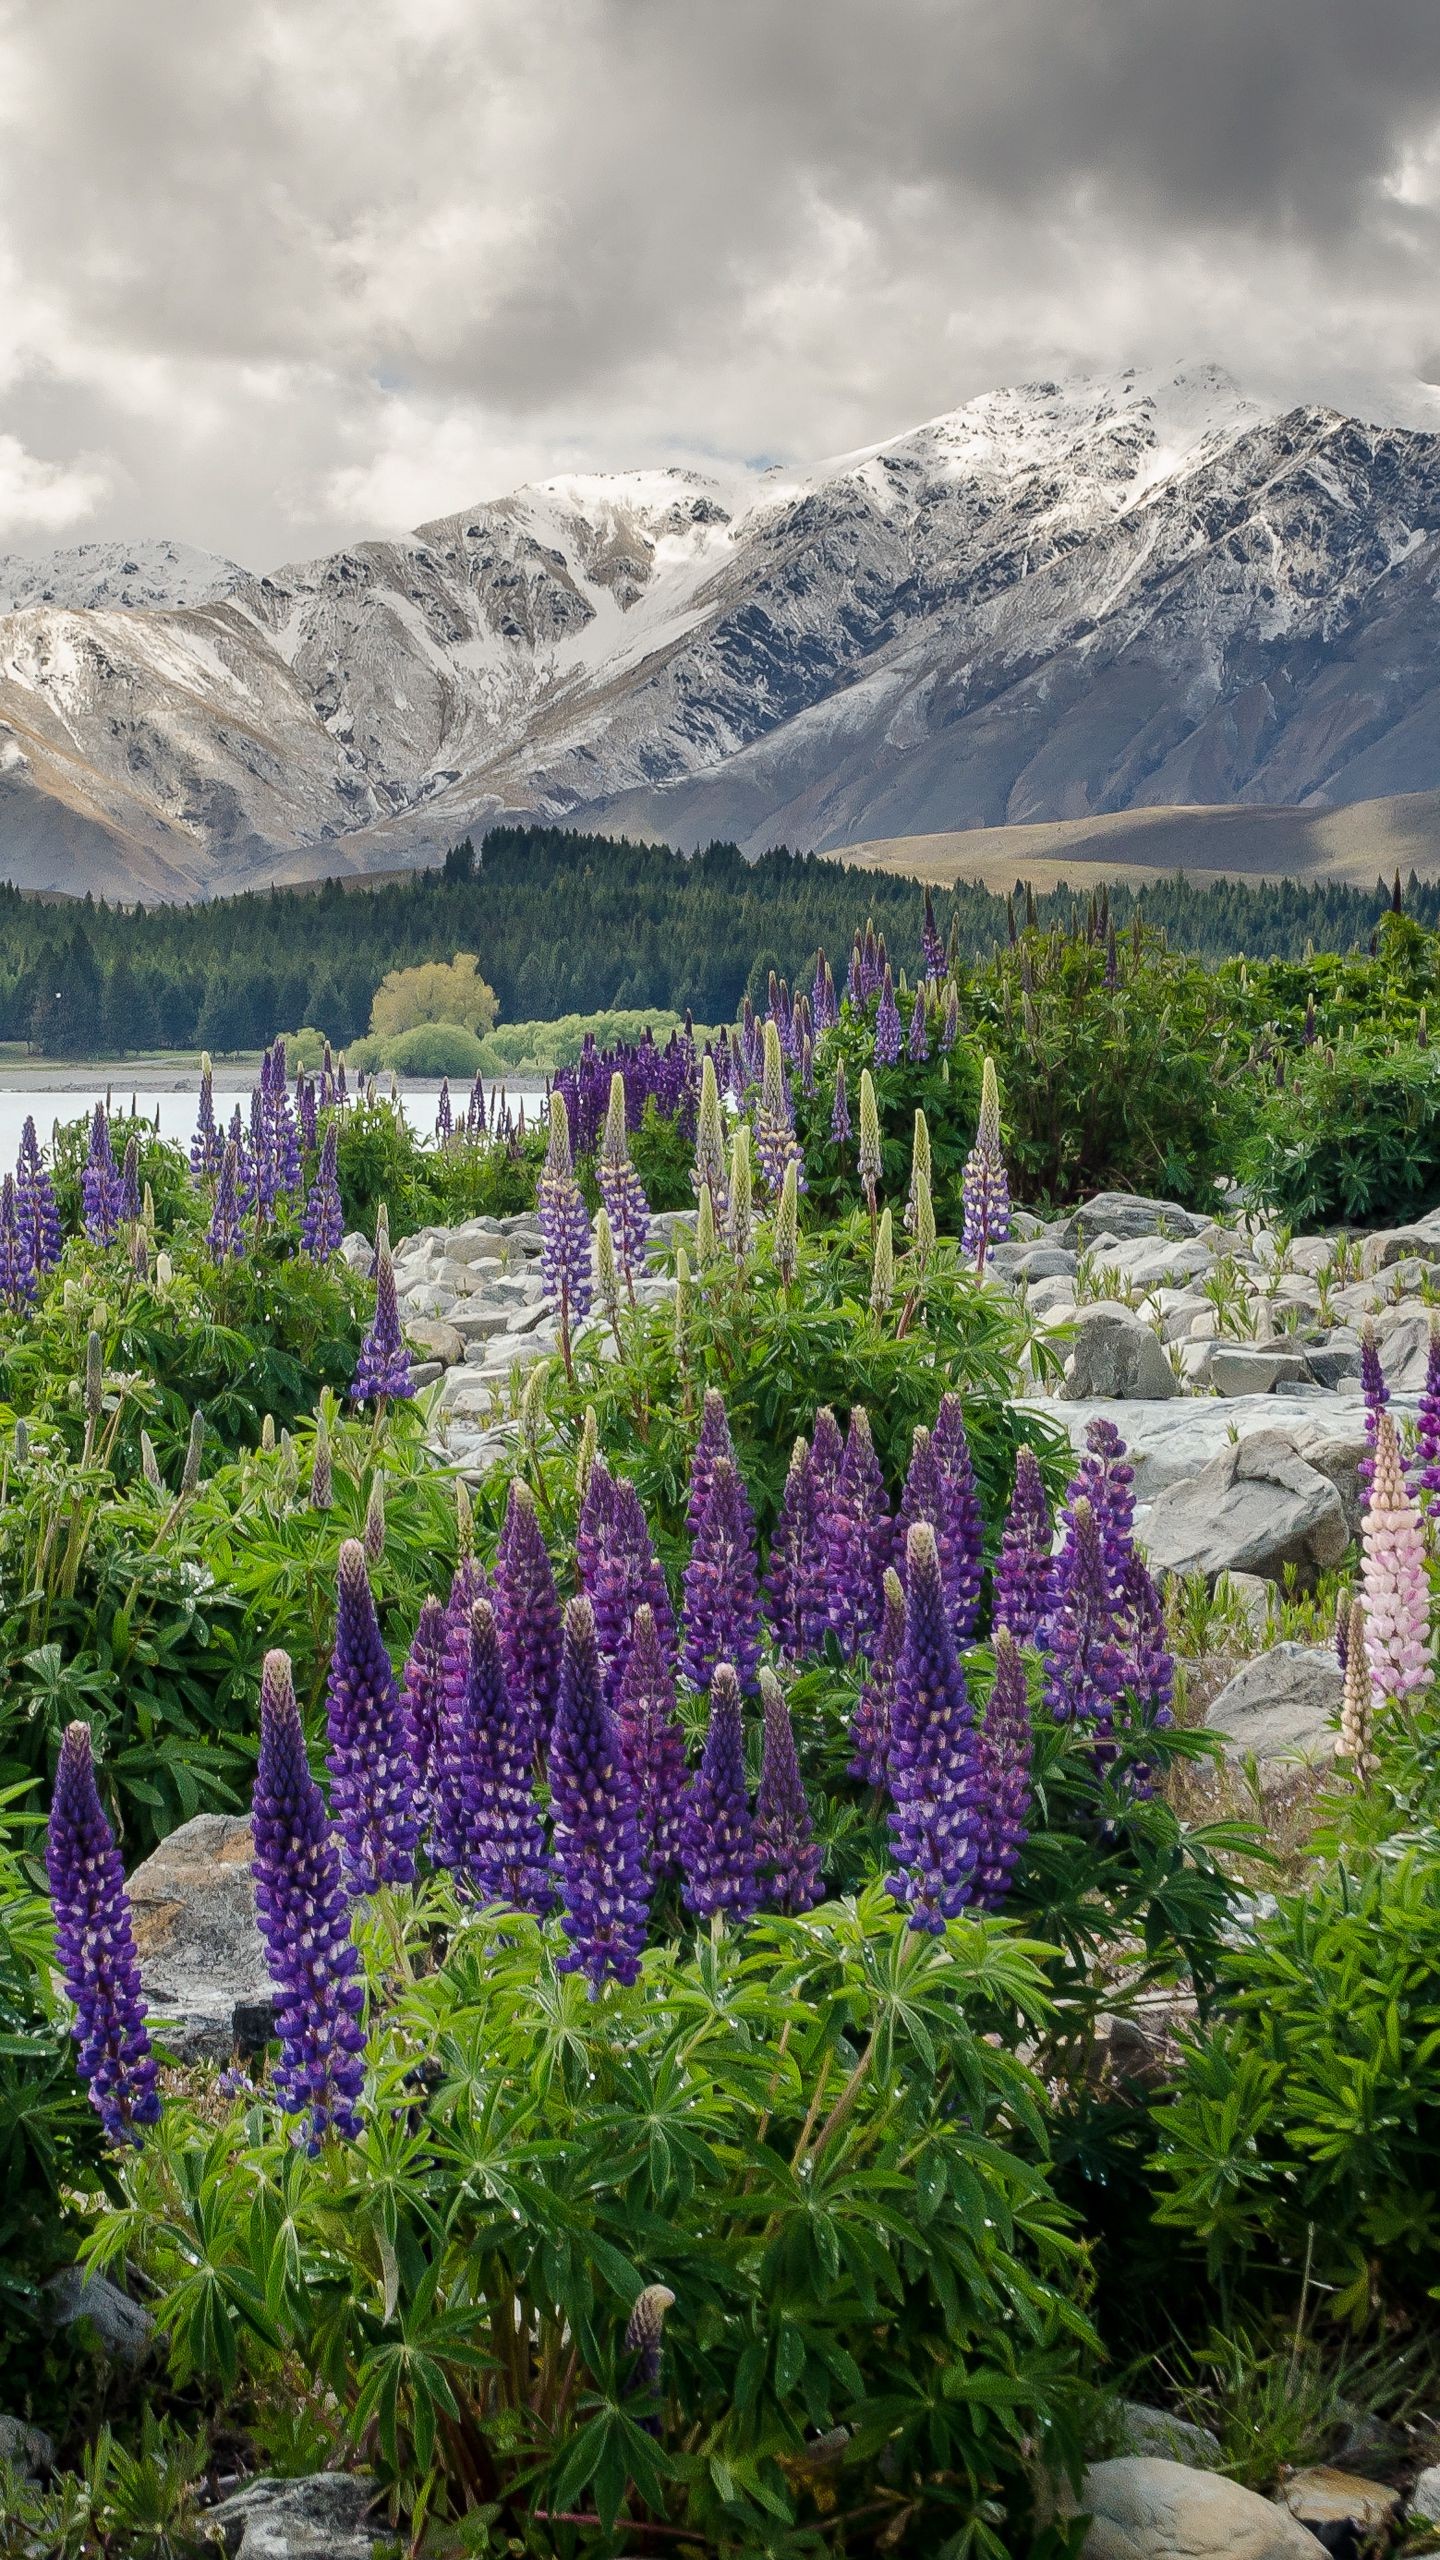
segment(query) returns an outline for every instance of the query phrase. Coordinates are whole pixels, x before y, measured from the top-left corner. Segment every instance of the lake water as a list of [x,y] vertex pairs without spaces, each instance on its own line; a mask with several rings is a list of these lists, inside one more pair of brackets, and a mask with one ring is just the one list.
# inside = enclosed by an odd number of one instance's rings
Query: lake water
[[[110,1069],[97,1068],[92,1082],[73,1072],[62,1082],[47,1082],[42,1073],[32,1083],[0,1083],[0,1171],[14,1164],[26,1116],[33,1115],[42,1147],[50,1149],[53,1123],[91,1114],[96,1100],[108,1099],[114,1113],[129,1114],[133,1092],[137,1111],[153,1120],[158,1116],[160,1134],[188,1149],[196,1118],[198,1077],[162,1085],[127,1076],[123,1067]],[[440,1088],[438,1081],[401,1080],[400,1104],[411,1126],[422,1137],[432,1133]],[[253,1077],[217,1071],[214,1082],[216,1119],[227,1125],[238,1102],[247,1123]],[[543,1103],[543,1085],[519,1081],[505,1087],[512,1110],[524,1099],[528,1120]],[[462,1109],[466,1092],[461,1088],[457,1098]]]

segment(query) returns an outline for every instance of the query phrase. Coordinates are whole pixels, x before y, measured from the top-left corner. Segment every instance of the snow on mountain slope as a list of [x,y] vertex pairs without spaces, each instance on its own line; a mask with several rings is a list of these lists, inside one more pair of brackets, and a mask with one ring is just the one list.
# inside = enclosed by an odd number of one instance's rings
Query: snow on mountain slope
[[227,594],[247,575],[237,564],[188,544],[161,539],[130,546],[95,541],[57,550],[33,560],[0,553],[0,613],[42,603],[92,609],[107,607],[152,610],[205,603]]
[[[560,477],[385,540],[251,577],[172,545],[83,546],[69,575],[88,603],[26,601],[0,620],[0,874],[69,887],[99,829],[113,871],[160,895],[427,857],[502,810],[669,835],[815,844],[1189,802],[1331,803],[1440,785],[1440,437],[1305,409],[1277,418],[1213,366],[1097,381],[1023,384],[813,470],[673,469]],[[166,575],[185,591],[167,609],[116,610],[158,592]],[[55,809],[56,877],[45,877],[46,808]]]

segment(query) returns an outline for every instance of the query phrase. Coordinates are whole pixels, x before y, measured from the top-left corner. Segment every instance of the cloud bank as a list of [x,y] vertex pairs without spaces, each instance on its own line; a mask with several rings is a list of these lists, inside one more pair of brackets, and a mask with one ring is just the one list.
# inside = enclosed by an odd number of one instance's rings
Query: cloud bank
[[357,0],[348,12],[311,0],[139,0],[122,12],[102,0],[0,5],[0,547],[162,531],[261,565],[455,509],[549,471],[706,456],[814,457],[876,439],[1007,380],[1214,356],[1260,393],[1440,421],[1440,307],[1440,12],[1425,0],[921,0]]

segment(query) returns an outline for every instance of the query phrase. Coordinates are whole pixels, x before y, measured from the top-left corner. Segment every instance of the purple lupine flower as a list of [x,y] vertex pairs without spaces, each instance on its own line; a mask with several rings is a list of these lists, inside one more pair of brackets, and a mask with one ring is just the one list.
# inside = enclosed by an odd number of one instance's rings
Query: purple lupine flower
[[835,1016],[831,1009],[833,1001],[834,986],[823,946],[818,948],[811,998],[811,1007],[816,1040],[833,1027]]
[[1145,1724],[1162,1727],[1173,1723],[1172,1706],[1177,1668],[1169,1644],[1163,1608],[1148,1566],[1137,1548],[1132,1546],[1126,1561],[1122,1598],[1124,1613],[1127,1684],[1135,1693]]
[[103,1103],[98,1101],[94,1107],[88,1156],[81,1178],[84,1223],[88,1236],[102,1246],[109,1246],[115,1239],[121,1214],[121,1177],[113,1156],[108,1121]]
[[603,1142],[597,1158],[596,1171],[602,1202],[608,1215],[614,1247],[630,1300],[634,1304],[636,1272],[643,1272],[650,1226],[649,1204],[629,1152],[624,1075],[618,1071],[612,1077]]
[[[933,1515],[919,1507],[913,1516],[931,1518],[936,1531],[953,1632],[958,1648],[970,1642],[977,1622],[983,1582],[983,1525],[960,1396],[952,1392],[943,1396],[929,1445],[934,1471],[935,1507]],[[922,1461],[921,1480],[924,1486],[925,1472]]]
[[584,1971],[595,1994],[609,1973],[625,1984],[638,1979],[648,1923],[649,1889],[645,1877],[633,1784],[621,1757],[614,1723],[603,1700],[593,1614],[587,1598],[572,1599],[565,1612],[559,1699],[552,1734],[549,1766],[554,1849],[565,1933],[572,1944],[559,1969]]
[[376,1261],[376,1313],[362,1340],[356,1368],[348,1393],[355,1402],[411,1397],[415,1392],[412,1380],[410,1354],[404,1342],[388,1236],[381,1235]]
[[902,1026],[888,963],[884,972],[881,994],[874,1027],[874,1058],[877,1068],[891,1066],[898,1062],[902,1045]]
[[123,1222],[132,1223],[139,1218],[141,1210],[138,1139],[133,1131],[127,1140],[121,1167],[118,1201],[119,1215]]
[[884,1610],[880,1632],[872,1653],[868,1675],[857,1702],[851,1729],[852,1754],[848,1772],[865,1784],[880,1787],[888,1783],[888,1756],[895,1672],[904,1638],[906,1614],[905,1592],[897,1571],[891,1566],[884,1575]]
[[708,1496],[696,1527],[692,1549],[684,1571],[684,1668],[687,1679],[697,1690],[709,1686],[719,1663],[731,1665],[743,1688],[753,1692],[757,1682],[760,1647],[760,1603],[753,1514],[743,1480],[730,1460],[720,1456],[714,1464]]
[[947,988],[942,1033],[942,1047],[946,1054],[952,1052],[959,1038],[959,1001],[958,988],[952,981]]
[[472,1609],[468,1712],[470,1753],[465,1873],[479,1897],[543,1916],[554,1902],[554,1889],[534,1787],[534,1740],[528,1715],[514,1713],[507,1687],[494,1608],[483,1598]]
[[467,1135],[482,1134],[486,1128],[486,1102],[482,1076],[478,1070],[473,1081],[466,1108],[465,1124]]
[[635,1612],[642,1603],[651,1608],[661,1649],[672,1666],[676,1657],[676,1627],[664,1574],[658,1561],[642,1505],[634,1486],[625,1479],[613,1479],[608,1511],[583,1586],[592,1603],[603,1669],[606,1704],[613,1709],[632,1639]]
[[965,1679],[955,1652],[934,1530],[920,1520],[908,1532],[905,1634],[894,1677],[888,1761],[892,1811],[888,1822],[897,1871],[885,1880],[892,1898],[909,1909],[911,1928],[935,1934],[972,1899],[974,1874],[984,1837],[984,1795],[980,1748]]
[[439,1737],[430,1780],[430,1854],[437,1865],[450,1870],[463,1870],[468,1856],[472,1806],[479,1782],[471,1680],[474,1605],[484,1594],[483,1579],[473,1559],[461,1556],[445,1606],[441,1646]]
[[1108,1596],[1113,1611],[1123,1608],[1129,1562],[1134,1546],[1134,1469],[1129,1460],[1123,1438],[1107,1416],[1094,1416],[1086,1429],[1086,1452],[1067,1490],[1061,1526],[1070,1524],[1077,1499],[1086,1498],[1094,1514],[1101,1546]]
[[576,1569],[580,1588],[588,1595],[593,1591],[610,1531],[615,1499],[615,1481],[602,1454],[597,1452],[591,1458],[582,1493],[576,1531]]
[[310,1259],[323,1265],[342,1245],[344,1231],[343,1212],[338,1176],[338,1124],[333,1114],[327,1125],[319,1160],[307,1194],[301,1229],[301,1248]]
[[441,1742],[444,1705],[443,1677],[446,1611],[432,1594],[423,1603],[407,1658],[401,1688],[401,1706],[414,1775],[415,1808],[423,1828],[428,1828],[432,1815],[433,1790]]
[[1021,1444],[1016,1453],[1013,1493],[999,1548],[993,1578],[993,1620],[996,1628],[1005,1627],[1019,1644],[1035,1643],[1049,1613],[1052,1577],[1052,1528],[1049,1505],[1039,1464],[1028,1444]]
[[302,1146],[307,1154],[314,1154],[318,1143],[318,1112],[316,1088],[314,1080],[297,1071],[295,1104]]
[[754,1119],[755,1156],[761,1176],[772,1196],[778,1198],[790,1163],[796,1164],[798,1188],[805,1189],[803,1154],[794,1128],[794,1109],[777,1027],[773,1021],[766,1021],[763,1038],[763,1060],[759,1100]]
[[277,1649],[266,1654],[261,1682],[260,1745],[253,1799],[253,1879],[257,1919],[275,1992],[275,2027],[281,2051],[273,2082],[284,2111],[309,2118],[308,2147],[315,2152],[328,2132],[352,2140],[361,2130],[357,2104],[363,2085],[364,1995],[336,1837],[310,1770],[287,1655]]
[[[252,1089],[249,1117],[250,1143],[250,1174],[257,1220],[262,1223],[268,1220],[279,1192],[279,1173],[275,1154],[269,1104],[268,1083],[263,1082]],[[262,1078],[266,1077],[266,1066],[262,1063]]]
[[868,918],[861,948],[860,976],[861,999],[864,1003],[881,988],[884,967],[872,920]]
[[1364,1409],[1364,1429],[1373,1447],[1361,1461],[1357,1472],[1362,1492],[1368,1496],[1373,1476],[1374,1459],[1373,1450],[1380,1416],[1389,1404],[1390,1390],[1383,1371],[1373,1318],[1367,1316],[1362,1321],[1360,1329],[1361,1355],[1361,1390]]
[[767,1669],[760,1676],[764,1713],[762,1769],[756,1798],[754,1833],[764,1906],[792,1916],[808,1911],[824,1898],[820,1879],[824,1849],[814,1840],[812,1820],[799,1766],[789,1709],[778,1679]]
[[233,1138],[225,1145],[206,1242],[209,1253],[216,1262],[244,1256],[244,1242],[241,1211],[238,1193],[238,1156]]
[[436,1137],[447,1142],[454,1134],[454,1118],[448,1078],[442,1078],[436,1113],[435,1128]]
[[235,1195],[239,1214],[243,1214],[253,1205],[256,1196],[241,1110],[237,1103],[232,1115],[227,1142],[234,1147],[236,1158]]
[[542,1243],[541,1271],[543,1290],[559,1311],[563,1351],[569,1368],[571,1325],[588,1316],[592,1302],[592,1238],[589,1218],[573,1172],[569,1124],[565,1104],[559,1092],[552,1092],[549,1107],[550,1136],[545,1166],[537,1186],[537,1205]]
[[850,956],[847,980],[847,999],[853,1011],[857,1011],[864,1000],[862,942],[858,927],[854,935]]
[[927,1006],[923,987],[916,991],[912,1011],[906,1053],[910,1063],[925,1063],[929,1057]]
[[893,1525],[867,1413],[859,1405],[852,1410],[845,1450],[829,1512],[827,1538],[828,1589],[827,1596],[828,1621],[846,1653],[868,1652],[880,1626],[883,1612],[883,1575],[891,1553]]
[[815,1487],[817,1510],[824,1531],[836,1498],[844,1453],[844,1443],[833,1410],[827,1406],[817,1410],[811,1437],[810,1465]]
[[1010,1195],[1002,1148],[998,1088],[993,1061],[987,1056],[983,1065],[981,1103],[975,1143],[966,1159],[962,1177],[962,1245],[982,1274],[989,1249],[1008,1238],[1010,1230]]
[[1118,1639],[1116,1601],[1107,1569],[1099,1524],[1089,1499],[1080,1495],[1070,1508],[1065,1539],[1056,1562],[1051,1613],[1046,1632],[1045,1700],[1056,1719],[1093,1726],[1102,1737],[1111,1734],[1117,1705],[1127,1685],[1128,1663]]
[[218,1172],[223,1154],[224,1142],[216,1127],[213,1097],[213,1073],[209,1059],[206,1055],[202,1060],[196,1127],[190,1150],[190,1161],[193,1175],[198,1182],[208,1180]]
[[837,1145],[849,1144],[852,1136],[852,1126],[847,1097],[844,1062],[843,1058],[837,1058],[833,1106],[830,1130],[831,1142]]
[[26,1115],[17,1162],[17,1212],[31,1265],[39,1275],[57,1265],[63,1250],[63,1234],[53,1183],[40,1151],[33,1115]]
[[723,1457],[736,1466],[736,1455],[723,1396],[717,1388],[707,1388],[704,1393],[700,1428],[691,1464],[687,1499],[686,1526],[693,1540],[708,1501],[716,1463]]
[[615,1700],[615,1726],[621,1753],[635,1792],[636,1815],[645,1870],[654,1883],[680,1872],[680,1816],[688,1783],[684,1741],[677,1713],[674,1669],[658,1633],[654,1612],[646,1602],[635,1610],[633,1633]]
[[1343,1587],[1337,1594],[1334,1628],[1334,1639],[1337,1664],[1343,1678],[1349,1668],[1351,1615],[1354,1604],[1352,1594]]
[[821,1647],[828,1621],[826,1605],[826,1542],[808,1444],[802,1436],[795,1442],[772,1542],[766,1580],[766,1616],[778,1648],[794,1661]]
[[1423,1512],[1434,1516],[1440,1494],[1440,1319],[1433,1311],[1430,1318],[1425,1381],[1418,1402],[1413,1460],[1413,1478]]
[[561,1608],[551,1563],[528,1486],[512,1478],[494,1566],[494,1596],[512,1715],[517,1724],[528,1727],[532,1751],[548,1739],[557,1699],[562,1633]]
[[746,1787],[740,1687],[732,1666],[719,1663],[710,1686],[709,1719],[701,1763],[685,1799],[681,1832],[682,1897],[688,1910],[702,1918],[744,1918],[758,1906],[757,1847]]
[[378,1624],[362,1544],[351,1538],[340,1549],[335,1637],[327,1681],[327,1756],[334,1814],[342,1839],[346,1884],[353,1896],[371,1894],[383,1885],[411,1883],[418,1827],[413,1804],[413,1769],[397,1684]]
[[145,2024],[145,2003],[121,1858],[96,1788],[89,1727],[77,1720],[67,1727],[60,1749],[47,1831],[46,1864],[56,1923],[56,1953],[66,1992],[77,2012],[72,2028],[78,2070],[111,2141],[138,2143],[142,2127],[159,2120],[155,2065]]
[[30,1250],[28,1237],[20,1221],[14,1177],[6,1173],[0,1185],[0,1296],[12,1311],[33,1300],[37,1293],[37,1277]]
[[285,1082],[283,1043],[277,1043],[279,1061],[273,1082],[270,1109],[271,1156],[278,1193],[293,1198],[302,1188],[302,1167],[300,1141]]
[[931,890],[927,884],[924,894],[924,914],[922,930],[922,951],[924,968],[927,979],[937,986],[945,976],[945,950],[936,925]]
[[1008,1627],[996,1630],[994,1645],[994,1675],[980,1738],[983,1787],[984,1827],[975,1880],[976,1900],[993,1909],[1001,1905],[1027,1834],[1033,1740],[1024,1657]]

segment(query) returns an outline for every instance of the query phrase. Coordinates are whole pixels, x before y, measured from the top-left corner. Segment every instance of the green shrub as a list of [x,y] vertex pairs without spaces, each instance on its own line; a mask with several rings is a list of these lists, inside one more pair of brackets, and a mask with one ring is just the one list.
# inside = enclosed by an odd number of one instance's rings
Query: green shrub
[[1308,2274],[1324,2291],[1332,2315],[1362,2323],[1377,2306],[1419,2302],[1440,2283],[1440,2206],[1434,2168],[1440,2133],[1440,1835],[1426,1828],[1386,1853],[1337,1866],[1263,1916],[1221,1962],[1217,2015],[1193,2040],[1177,2092],[1158,2117],[1159,2220],[1205,2250],[1209,2273],[1227,2302],[1244,2282],[1295,2301]]
[[[940,1940],[917,1939],[881,1895],[651,1953],[640,1984],[591,2001],[529,1921],[467,1909],[437,1885],[407,1926],[404,1895],[371,1940],[373,2125],[363,2141],[307,2158],[264,2103],[196,2117],[180,2103],[124,2174],[133,2202],[101,2228],[101,2254],[137,2262],[154,2285],[177,2384],[194,2377],[246,2414],[263,2458],[271,2441],[305,2466],[365,2446],[405,2508],[484,2506],[510,2532],[535,2508],[613,2523],[638,2508],[723,2554],[811,2551],[824,2518],[851,2517],[864,2546],[930,2552],[942,2537],[981,2560],[1031,2548],[1033,2456],[1073,2468],[1086,2349],[1083,2250],[1049,2192],[1040,2090],[1012,2049],[1046,2004],[1035,1950],[995,1923],[955,1922]],[[636,2388],[622,2340],[631,2305],[650,2283],[672,2293],[659,2400]],[[414,1986],[392,1990],[399,1927]],[[443,1970],[428,1971],[436,1926],[446,1932]]]
[[[807,1216],[814,1222],[842,1214],[860,1198],[856,1166],[856,1138],[838,1147],[830,1137],[838,1060],[843,1059],[852,1129],[858,1134],[860,1076],[866,1068],[872,1073],[880,1121],[883,1163],[881,1192],[903,1200],[907,1191],[916,1109],[925,1110],[931,1140],[933,1196],[939,1232],[958,1235],[961,1223],[961,1178],[965,1158],[973,1143],[980,1098],[981,1058],[973,1043],[962,1039],[947,1056],[940,1055],[941,1023],[933,1023],[931,1059],[918,1066],[903,1053],[896,1065],[877,1069],[874,1062],[874,1020],[878,999],[874,999],[858,1012],[843,1004],[839,1023],[821,1041],[813,1098],[796,1091],[796,1128],[805,1152]],[[903,998],[900,1009],[907,1031],[914,998]]]
[[1266,1096],[1238,1159],[1244,1181],[1260,1205],[1295,1226],[1400,1223],[1413,1219],[1440,1202],[1440,1053],[1367,1035],[1333,1051],[1315,1044],[1288,1065],[1283,1085]]
[[418,1024],[381,1042],[385,1068],[401,1074],[471,1080],[482,1064],[482,1045],[478,1035],[464,1026],[448,1022]]

